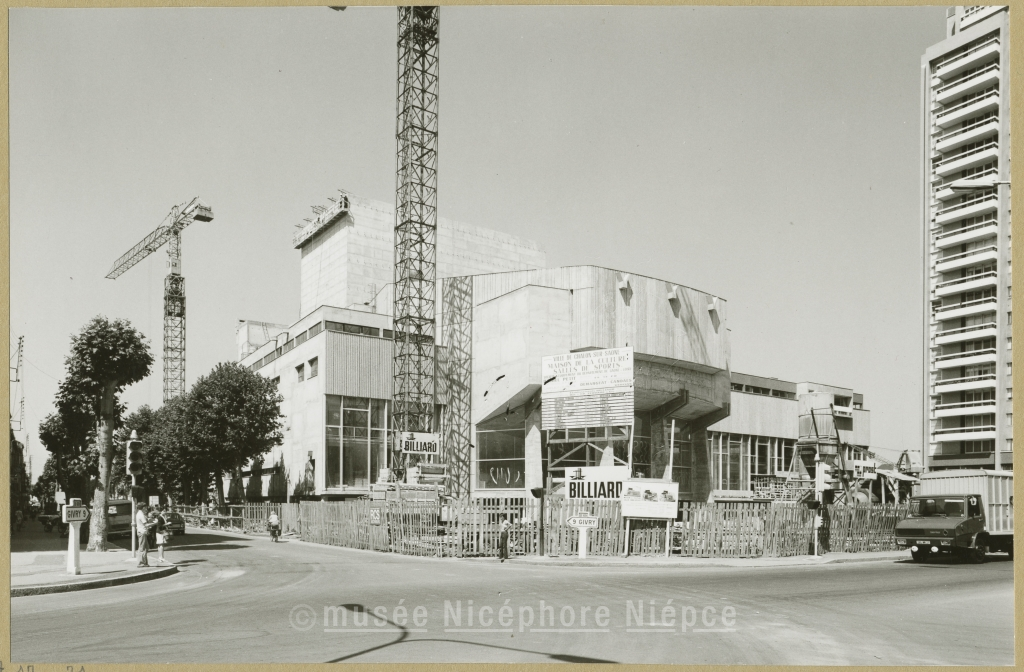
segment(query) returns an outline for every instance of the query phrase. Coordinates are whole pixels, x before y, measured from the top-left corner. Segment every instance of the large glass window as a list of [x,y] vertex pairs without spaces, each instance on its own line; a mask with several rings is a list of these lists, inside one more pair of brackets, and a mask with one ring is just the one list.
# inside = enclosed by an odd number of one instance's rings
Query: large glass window
[[693,460],[692,441],[692,435],[688,426],[677,422],[675,426],[675,431],[672,437],[672,479],[679,484],[679,490],[682,495],[692,493],[692,464]]
[[497,430],[478,430],[476,434],[477,442],[477,487],[481,489],[510,488],[525,488],[524,472],[525,468],[525,429]]
[[774,476],[776,472],[789,470],[794,454],[795,442],[791,440],[766,437],[708,432],[708,441],[712,462],[712,488],[722,490],[751,490],[754,476]]
[[387,425],[387,402],[383,400],[327,395],[326,408],[326,487],[346,486],[358,488],[366,487],[375,482],[381,465],[385,459],[385,436]]

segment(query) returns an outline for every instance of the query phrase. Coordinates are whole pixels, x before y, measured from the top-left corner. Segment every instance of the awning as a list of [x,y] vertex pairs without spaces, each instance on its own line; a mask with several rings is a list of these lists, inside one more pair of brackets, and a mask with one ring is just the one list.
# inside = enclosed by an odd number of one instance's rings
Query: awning
[[920,479],[897,471],[880,469],[876,469],[876,473],[892,479],[918,483]]

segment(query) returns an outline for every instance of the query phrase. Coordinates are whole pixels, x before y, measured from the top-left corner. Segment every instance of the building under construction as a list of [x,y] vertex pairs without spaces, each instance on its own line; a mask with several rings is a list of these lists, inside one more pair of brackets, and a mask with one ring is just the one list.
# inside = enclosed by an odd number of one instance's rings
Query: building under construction
[[[437,354],[434,425],[439,431],[449,494],[479,496],[523,496],[569,467],[598,465],[606,452],[642,476],[670,477],[680,484],[680,499],[734,501],[805,498],[812,489],[817,456],[832,466],[841,451],[860,498],[880,499],[881,492],[867,483],[876,461],[870,453],[870,415],[860,394],[848,388],[731,373],[727,302],[722,298],[664,280],[598,267],[545,268],[545,255],[533,241],[441,218],[437,224]],[[299,318],[289,326],[242,320],[236,333],[240,363],[278,382],[283,397],[284,443],[265,463],[285,472],[289,497],[340,498],[366,496],[383,472],[396,466],[392,430],[394,327],[391,315],[393,266],[393,207],[341,193],[334,201],[297,229],[293,242],[300,255]],[[629,347],[634,367],[631,403],[606,399],[586,426],[558,427],[544,420],[542,360],[554,354]],[[843,486],[835,470],[827,488]]]

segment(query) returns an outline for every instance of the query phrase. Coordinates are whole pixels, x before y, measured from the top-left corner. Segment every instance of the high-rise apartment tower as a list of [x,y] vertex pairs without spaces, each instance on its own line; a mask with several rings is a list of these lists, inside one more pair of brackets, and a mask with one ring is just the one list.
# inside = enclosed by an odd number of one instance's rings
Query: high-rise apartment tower
[[924,203],[923,218],[925,292],[924,431],[924,465],[927,471],[952,468],[1012,469],[1012,399],[1010,163],[1010,37],[1007,7],[973,6],[948,9],[946,39],[928,49],[922,59]]

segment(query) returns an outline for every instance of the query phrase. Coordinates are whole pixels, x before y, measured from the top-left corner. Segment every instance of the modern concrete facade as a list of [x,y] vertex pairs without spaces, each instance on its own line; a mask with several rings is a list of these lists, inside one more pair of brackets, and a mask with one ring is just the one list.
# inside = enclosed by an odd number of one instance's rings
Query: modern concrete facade
[[923,454],[925,470],[956,468],[1012,469],[1012,391],[1010,190],[1007,184],[965,191],[949,186],[958,179],[1003,182],[1010,180],[1009,24],[1007,7],[975,6],[949,9],[946,39],[927,50],[922,59],[924,201],[923,216],[925,309]]
[[[300,319],[289,325],[241,320],[235,332],[240,364],[277,381],[283,398],[284,444],[265,460],[265,474],[280,462],[286,471],[290,496],[335,498],[367,495],[381,468],[388,466],[386,438],[392,394],[391,288],[393,269],[393,207],[346,194],[348,208],[342,216],[325,223],[320,220],[308,223],[294,235],[300,253]],[[543,267],[546,256],[533,241],[441,218],[439,222],[436,247],[438,279],[454,275]]]
[[[316,223],[306,224],[295,233],[295,247],[301,251],[299,318],[324,305],[386,313],[391,313],[394,260],[394,205],[346,194],[349,205],[345,213],[312,235],[307,235]],[[545,267],[545,254],[534,241],[439,217],[436,241],[436,272],[440,288],[440,278],[466,275]]]
[[847,447],[845,456],[848,461],[869,459],[870,413],[863,406],[863,396],[850,389],[809,382],[796,383],[734,372],[731,377],[731,411],[729,416],[708,427],[707,433],[711,488],[710,499],[719,500],[769,498],[785,489],[787,483],[808,480],[813,474],[813,452],[801,448],[814,445],[821,438],[838,436]]
[[[446,379],[442,396],[445,457],[454,481],[452,491],[478,497],[529,497],[529,489],[546,484],[547,476],[562,477],[566,468],[597,466],[614,454],[614,463],[631,466],[633,474],[659,478],[668,474],[680,484],[682,498],[706,499],[710,488],[706,427],[729,414],[729,338],[726,301],[716,296],[666,281],[594,266],[576,266],[445,279],[442,317]],[[633,400],[624,422],[594,426],[543,427],[542,361],[545,356],[614,348],[633,348]]]

